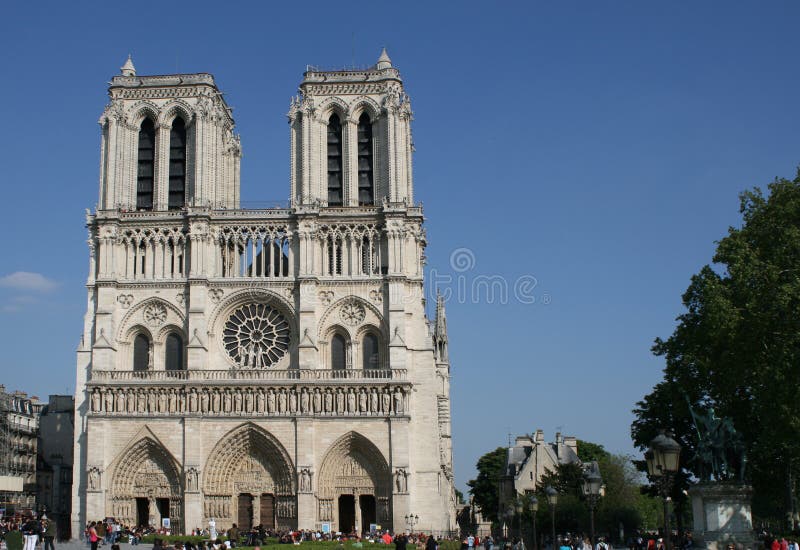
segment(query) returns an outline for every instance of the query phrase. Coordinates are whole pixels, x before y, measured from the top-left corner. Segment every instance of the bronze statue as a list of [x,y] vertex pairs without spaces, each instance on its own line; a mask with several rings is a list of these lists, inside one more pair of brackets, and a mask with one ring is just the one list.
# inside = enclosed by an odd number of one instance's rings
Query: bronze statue
[[744,442],[740,433],[736,431],[730,418],[718,418],[713,407],[709,405],[706,410],[699,413],[695,411],[690,402],[688,396],[685,396],[693,421],[698,438],[698,443],[694,458],[699,467],[699,476],[702,481],[710,481],[712,476],[716,481],[728,481],[737,480],[743,483],[746,463]]

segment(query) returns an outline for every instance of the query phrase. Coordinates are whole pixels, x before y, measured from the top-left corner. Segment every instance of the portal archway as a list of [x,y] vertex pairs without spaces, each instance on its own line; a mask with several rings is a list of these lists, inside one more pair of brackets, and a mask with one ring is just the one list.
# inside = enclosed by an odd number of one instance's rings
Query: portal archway
[[355,531],[361,533],[368,529],[370,523],[379,523],[385,528],[391,529],[390,499],[391,495],[391,476],[388,464],[380,450],[364,436],[355,432],[349,432],[337,440],[326,453],[319,476],[317,496],[318,502],[318,521],[323,522],[330,522],[343,532]]
[[203,489],[205,498],[204,513],[206,521],[213,517],[221,529],[237,523],[241,530],[261,523],[265,528],[292,529],[296,524],[296,497],[294,469],[291,459],[285,449],[273,435],[252,423],[248,423],[231,431],[218,442],[208,459],[205,470]]
[[182,532],[182,513],[183,503],[180,476],[180,468],[174,459],[161,443],[150,437],[144,437],[128,448],[121,456],[114,469],[111,486],[111,505],[112,515],[123,524],[135,526],[148,526],[160,527],[162,519],[169,518],[171,529],[175,532]]

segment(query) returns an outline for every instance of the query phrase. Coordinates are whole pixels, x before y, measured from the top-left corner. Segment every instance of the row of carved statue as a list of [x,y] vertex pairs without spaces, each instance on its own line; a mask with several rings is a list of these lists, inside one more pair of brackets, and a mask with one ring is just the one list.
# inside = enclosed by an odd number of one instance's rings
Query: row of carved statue
[[93,413],[128,415],[141,414],[190,414],[194,413],[290,415],[298,414],[319,415],[349,415],[370,416],[403,415],[408,409],[408,391],[401,387],[374,387],[326,388],[303,388],[289,387],[267,388],[261,387],[227,388],[212,387],[192,388],[181,387],[165,388],[124,388],[96,387],[90,390],[90,408]]

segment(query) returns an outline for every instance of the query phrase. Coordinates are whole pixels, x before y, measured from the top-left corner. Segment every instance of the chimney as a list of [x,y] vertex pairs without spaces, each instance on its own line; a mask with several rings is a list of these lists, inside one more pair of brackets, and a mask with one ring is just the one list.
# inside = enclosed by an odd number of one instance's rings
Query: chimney
[[537,444],[544,443],[544,437],[543,430],[539,429],[537,429],[535,433],[535,441]]

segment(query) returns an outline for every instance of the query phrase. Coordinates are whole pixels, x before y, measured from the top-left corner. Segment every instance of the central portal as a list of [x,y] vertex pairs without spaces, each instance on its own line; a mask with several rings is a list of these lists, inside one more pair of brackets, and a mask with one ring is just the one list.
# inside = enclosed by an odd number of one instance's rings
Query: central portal
[[341,532],[348,534],[355,531],[355,497],[352,495],[340,495],[338,501],[339,518],[338,527]]
[[249,493],[241,493],[238,497],[238,526],[241,531],[249,531],[252,529],[253,511],[253,496]]

